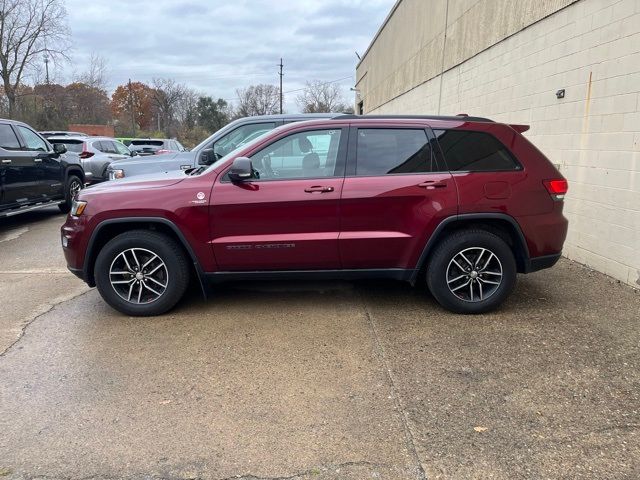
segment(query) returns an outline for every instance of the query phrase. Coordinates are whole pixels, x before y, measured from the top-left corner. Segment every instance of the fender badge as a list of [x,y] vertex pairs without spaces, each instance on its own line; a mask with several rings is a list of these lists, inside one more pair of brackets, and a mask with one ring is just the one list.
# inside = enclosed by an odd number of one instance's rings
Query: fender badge
[[197,200],[193,200],[189,203],[196,204],[204,204],[206,203],[205,196],[206,196],[204,192],[198,192],[196,195]]

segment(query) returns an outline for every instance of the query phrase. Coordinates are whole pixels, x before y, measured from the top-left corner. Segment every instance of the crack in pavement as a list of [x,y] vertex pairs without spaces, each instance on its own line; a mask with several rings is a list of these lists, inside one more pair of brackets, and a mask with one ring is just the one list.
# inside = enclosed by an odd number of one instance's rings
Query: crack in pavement
[[80,293],[76,293],[59,298],[56,302],[49,304],[45,304],[42,308],[38,308],[31,319],[27,319],[21,328],[17,338],[0,353],[0,357],[4,357],[25,335],[28,327],[41,317],[50,312],[58,306],[66,302],[70,301],[88,293],[93,289],[86,287],[86,289]]
[[365,299],[360,293],[361,303],[371,331],[378,355],[384,368],[386,377],[390,387],[396,407],[400,413],[401,419],[405,433],[406,446],[412,454],[416,463],[417,475],[420,480],[426,480],[427,477],[416,449],[414,436],[410,428],[406,412],[402,406],[399,393],[390,368],[388,364],[384,348],[380,340],[374,320],[367,307]]

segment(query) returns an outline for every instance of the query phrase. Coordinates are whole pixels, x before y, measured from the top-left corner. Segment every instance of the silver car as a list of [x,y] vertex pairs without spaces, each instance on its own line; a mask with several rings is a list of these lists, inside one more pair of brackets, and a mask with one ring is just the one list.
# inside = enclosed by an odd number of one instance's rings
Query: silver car
[[130,151],[123,143],[109,137],[58,136],[54,137],[49,137],[48,141],[53,144],[64,144],[67,148],[68,155],[69,154],[78,156],[85,172],[86,182],[88,184],[96,183],[108,180],[107,168],[113,161],[127,159],[136,156],[138,153]]

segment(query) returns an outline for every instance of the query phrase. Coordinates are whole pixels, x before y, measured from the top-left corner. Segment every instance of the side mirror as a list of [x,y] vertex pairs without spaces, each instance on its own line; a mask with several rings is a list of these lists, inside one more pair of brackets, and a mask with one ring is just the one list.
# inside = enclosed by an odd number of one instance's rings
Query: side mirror
[[198,160],[198,164],[201,165],[209,165],[213,164],[216,160],[216,157],[213,148],[205,148],[200,154]]
[[252,164],[250,159],[245,157],[237,157],[234,161],[228,173],[229,179],[234,183],[238,182],[242,182],[250,179],[253,177],[253,173]]
[[130,151],[130,156],[133,157],[138,156],[138,155],[137,151],[133,150],[135,151]]
[[53,152],[59,155],[64,154],[67,152],[67,148],[66,145],[60,143],[57,143],[53,144]]

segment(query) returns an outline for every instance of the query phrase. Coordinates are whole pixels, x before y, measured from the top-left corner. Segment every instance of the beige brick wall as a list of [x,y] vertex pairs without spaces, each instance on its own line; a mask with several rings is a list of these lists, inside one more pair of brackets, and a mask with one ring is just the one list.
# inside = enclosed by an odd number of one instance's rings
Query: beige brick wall
[[[531,124],[531,129],[526,135],[557,165],[571,184],[564,211],[571,222],[564,254],[631,285],[640,286],[640,0],[579,0],[522,29],[448,69],[444,73],[414,85],[410,82],[384,94],[376,86],[382,81],[368,70],[360,90],[366,113],[437,113],[439,107],[442,114],[466,113],[490,117],[499,121]],[[381,34],[358,69],[358,79],[364,74],[363,68],[384,60],[376,53]],[[487,1],[502,4],[504,16],[520,2]],[[372,109],[368,91],[374,91],[378,106]],[[564,99],[556,100],[555,91],[562,88],[567,91]],[[545,2],[553,7],[561,3]]]

